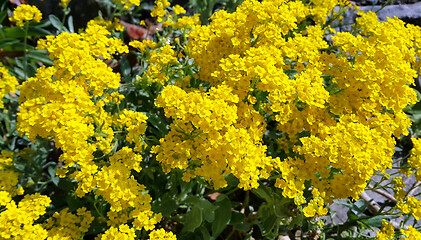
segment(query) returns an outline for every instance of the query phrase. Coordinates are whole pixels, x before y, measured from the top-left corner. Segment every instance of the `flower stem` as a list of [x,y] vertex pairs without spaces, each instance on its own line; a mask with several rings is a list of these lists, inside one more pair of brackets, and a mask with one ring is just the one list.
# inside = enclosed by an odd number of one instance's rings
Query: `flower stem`
[[27,22],[25,22],[24,31],[24,64],[23,62],[24,70],[24,79],[26,82],[27,78],[27,41],[28,35],[29,23]]

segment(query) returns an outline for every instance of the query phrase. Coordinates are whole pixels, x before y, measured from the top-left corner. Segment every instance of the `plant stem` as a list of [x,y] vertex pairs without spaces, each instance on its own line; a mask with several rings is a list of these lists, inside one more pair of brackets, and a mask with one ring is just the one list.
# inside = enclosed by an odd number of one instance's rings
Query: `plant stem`
[[29,23],[27,22],[25,22],[24,31],[24,70],[23,68],[24,72],[24,79],[26,82],[27,78],[27,41],[28,33]]

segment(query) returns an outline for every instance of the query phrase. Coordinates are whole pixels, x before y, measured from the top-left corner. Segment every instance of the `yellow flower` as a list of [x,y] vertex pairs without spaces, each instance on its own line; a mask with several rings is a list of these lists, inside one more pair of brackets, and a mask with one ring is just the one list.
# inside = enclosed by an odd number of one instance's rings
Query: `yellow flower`
[[103,240],[120,239],[130,240],[134,240],[136,237],[135,229],[134,228],[130,228],[128,225],[124,224],[121,225],[117,227],[113,227],[109,228],[104,234],[103,233],[99,239]]
[[157,17],[157,22],[159,23],[163,22],[163,18],[167,13],[165,10],[165,8],[170,6],[170,3],[166,0],[155,0],[155,4],[152,10],[151,11],[151,16],[153,17]]
[[68,5],[71,0],[61,0],[60,2],[60,6],[64,7],[62,8],[67,8]]
[[15,92],[15,87],[19,84],[17,80],[14,76],[11,76],[6,68],[0,63],[0,108],[1,110],[4,106],[3,100],[2,102],[1,99],[5,95],[12,92]]
[[411,213],[414,218],[418,220],[421,218],[421,200],[418,199],[414,197],[408,197],[408,198],[404,200],[402,199],[401,198],[397,204],[398,209],[402,211],[403,213],[407,214]]
[[154,229],[149,235],[149,240],[175,240],[177,239],[175,235],[171,232],[168,232],[163,229]]
[[13,13],[13,17],[12,17],[8,19],[12,22],[16,22],[17,27],[18,26],[24,26],[24,21],[28,21],[35,20],[36,22],[40,22],[42,18],[42,14],[39,9],[35,6],[32,6],[27,4],[23,4],[15,8]]
[[82,207],[77,210],[77,214],[73,214],[68,211],[70,209],[66,208],[59,212],[55,212],[48,220],[45,226],[48,231],[49,238],[54,239],[64,239],[70,237],[70,239],[79,239],[84,235],[82,234],[89,230],[91,224],[94,219],[90,211],[86,211],[86,207]]
[[417,239],[421,239],[421,232],[417,231],[413,226],[409,225],[408,228],[409,229],[401,229],[401,233],[405,236],[408,238],[400,238],[400,240]]
[[386,222],[386,221],[384,218],[382,221],[382,227],[377,233],[377,235],[376,239],[379,240],[388,240],[393,239],[395,234],[393,225],[390,223]]
[[112,1],[116,3],[117,4],[121,4],[123,5],[125,9],[130,9],[133,5],[135,6],[139,6],[140,2],[140,0],[114,0]]
[[177,5],[173,7],[173,9],[176,15],[182,14],[186,13],[186,10],[182,7],[179,5]]
[[4,195],[0,190],[0,204],[4,205],[0,214],[0,239],[29,239],[33,240],[38,239],[46,239],[48,232],[39,224],[35,223],[40,217],[46,213],[46,208],[50,205],[51,201],[49,197],[36,193],[31,195],[27,195],[18,203],[12,200],[5,204]]

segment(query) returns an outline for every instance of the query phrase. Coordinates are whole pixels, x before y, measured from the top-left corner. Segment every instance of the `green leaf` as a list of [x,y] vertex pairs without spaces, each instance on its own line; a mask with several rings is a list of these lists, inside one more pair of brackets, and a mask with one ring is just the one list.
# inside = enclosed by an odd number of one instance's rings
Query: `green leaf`
[[48,172],[51,177],[52,177],[56,176],[56,172],[57,166],[50,166],[52,165],[48,166]]
[[58,186],[61,189],[65,191],[72,191],[76,189],[77,185],[76,181],[74,180],[72,180],[68,178],[64,178],[60,180]]
[[250,223],[244,222],[240,224],[237,224],[235,225],[235,229],[240,230],[238,231],[249,232],[251,230],[252,226],[252,224]]
[[158,138],[164,137],[168,132],[168,124],[166,124],[160,116],[154,113],[147,113],[148,119],[148,121],[154,128],[158,130],[157,135]]
[[350,210],[350,211],[347,212],[348,219],[351,221],[355,221],[359,219],[359,218],[356,214],[352,213],[354,212]]
[[48,17],[52,25],[60,32],[64,32],[69,31],[66,28],[58,18],[54,15],[49,15]]
[[292,200],[287,198],[281,198],[283,199],[278,199],[273,203],[273,207],[275,215],[282,218],[287,217],[289,217],[291,213],[290,212],[290,205],[292,204]]
[[0,25],[2,23],[7,16],[7,11],[4,11],[0,12]]
[[264,203],[262,203],[259,208],[258,211],[260,217],[263,218],[270,215],[273,215],[273,205],[266,202]]
[[52,165],[48,166],[48,172],[51,178],[51,180],[55,186],[58,186],[59,180],[60,180],[58,176],[56,176],[56,173],[57,165],[51,166]]
[[[4,37],[7,38],[17,39],[18,38],[24,38],[25,34],[24,30],[23,29],[19,27],[15,27],[11,28],[10,27],[6,27],[3,31],[4,31]],[[33,26],[35,25],[30,24],[28,28],[27,36],[30,37],[40,37],[48,35],[52,35],[50,34],[52,33],[42,28],[41,26],[37,25]]]
[[211,237],[208,230],[206,229],[208,228],[202,227],[200,229],[201,234],[202,232],[203,240],[210,240],[211,238]]
[[45,54],[34,52],[30,52],[32,53],[27,54],[27,56],[29,59],[33,59],[43,63],[47,65],[51,65],[53,64],[53,60],[52,60],[44,53]]
[[58,176],[53,176],[55,177],[51,177],[51,179],[52,183],[56,186],[58,186],[60,179]]
[[216,200],[215,206],[216,204],[218,207],[215,212],[215,219],[212,223],[212,236],[215,237],[219,236],[219,235],[226,227],[229,223],[231,218],[232,213],[231,208],[232,207],[231,202],[225,195],[219,195]]
[[185,216],[184,226],[182,231],[185,232],[192,232],[202,224],[202,210],[197,206],[193,206],[191,210]]
[[187,204],[191,203],[189,204],[196,206],[198,206],[202,210],[204,215],[204,219],[209,222],[213,222],[215,217],[215,209],[219,208],[218,207],[214,205],[207,200],[198,196],[188,196],[183,202]]
[[175,200],[169,197],[168,197],[164,199],[156,210],[157,211],[161,213],[164,217],[169,216],[178,208],[178,206]]
[[121,59],[121,71],[124,79],[126,79],[126,81],[130,78],[131,72],[131,68],[129,62],[127,58],[123,56]]
[[259,188],[256,189],[252,189],[252,193],[253,193],[259,197],[263,199],[267,202],[269,203],[273,201],[273,196],[271,195],[272,191],[267,187],[260,185]]
[[68,26],[70,33],[74,33],[75,32],[74,30],[73,17],[70,15],[68,18]]
[[367,203],[360,199],[361,200],[359,200],[352,204],[351,209],[352,210],[354,214],[359,215],[357,214],[361,214],[367,209],[368,203]]
[[65,198],[67,205],[68,206],[70,211],[72,211],[84,206],[84,202],[79,198],[74,197],[70,195],[67,195]]
[[377,228],[381,227],[382,221],[384,219],[389,219],[388,217],[382,216],[375,216],[367,219],[361,220],[362,223],[367,226],[372,227],[379,227]]
[[238,224],[243,223],[245,218],[244,214],[240,213],[242,212],[236,211],[232,211],[232,215],[231,217],[230,224]]
[[41,28],[45,28],[51,26],[51,22],[49,21],[42,21],[38,23],[36,22],[32,22],[31,21],[30,26]]
[[263,222],[261,226],[262,230],[262,234],[265,235],[269,234],[272,230],[277,222],[278,218],[274,215],[268,215],[270,216],[266,216],[263,220]]
[[30,25],[28,29],[28,36],[37,37],[45,36],[50,35],[52,35],[53,34],[49,31],[44,29],[40,26],[32,26]]
[[12,46],[16,44],[20,43],[20,41],[16,39],[10,38],[6,38],[2,40],[0,40],[0,49],[4,48],[6,46]]

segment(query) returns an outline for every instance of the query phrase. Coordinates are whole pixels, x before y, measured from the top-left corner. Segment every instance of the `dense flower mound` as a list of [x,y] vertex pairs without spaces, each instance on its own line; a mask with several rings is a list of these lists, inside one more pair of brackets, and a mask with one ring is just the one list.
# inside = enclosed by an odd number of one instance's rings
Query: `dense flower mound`
[[[402,109],[416,101],[416,94],[410,87],[416,74],[415,63],[419,28],[405,25],[400,19],[390,19],[386,22],[379,23],[374,13],[361,14],[357,21],[358,34],[340,33],[332,36],[333,45],[326,40],[326,35],[334,32],[327,27],[317,24],[304,29],[299,28],[309,15],[318,23],[323,23],[337,2],[312,1],[310,5],[289,1],[246,1],[233,13],[220,11],[213,14],[210,25],[196,27],[189,34],[190,55],[200,68],[199,75],[201,80],[209,82],[211,86],[207,92],[186,93],[181,89],[171,86],[166,86],[157,100],[158,106],[163,107],[167,116],[175,120],[170,132],[155,150],[164,167],[187,169],[185,176],[202,176],[214,182],[215,187],[225,187],[223,176],[231,173],[240,180],[239,187],[246,189],[258,187],[257,179],[265,178],[275,171],[283,175],[277,179],[277,186],[283,189],[284,196],[296,199],[296,203],[302,204],[304,185],[307,180],[321,192],[325,202],[335,198],[358,197],[375,171],[383,171],[391,165],[395,142],[392,135],[408,134],[407,128],[412,124]],[[276,156],[265,156],[265,145],[261,144],[269,120],[282,133],[289,144],[283,146],[296,154],[283,160]],[[214,96],[222,88],[223,96]],[[263,118],[270,114],[272,118]]]
[[[186,10],[179,6],[172,6],[167,0],[156,0],[151,12],[162,29],[150,40],[123,42],[122,26],[117,19],[111,22],[98,17],[77,33],[62,32],[39,40],[36,49],[47,51],[53,65],[39,67],[35,75],[20,85],[4,66],[0,65],[0,96],[18,92],[19,100],[16,128],[21,138],[27,137],[35,145],[41,138],[63,151],[49,174],[55,177],[51,171],[74,187],[71,198],[89,199],[92,204],[71,209],[65,206],[46,215],[54,200],[38,193],[23,195],[25,186],[21,186],[23,168],[14,168],[16,159],[27,159],[24,152],[0,151],[0,239],[82,239],[87,233],[97,235],[96,239],[139,239],[148,236],[152,240],[177,239],[172,232],[197,220],[198,225],[180,231],[192,233],[202,225],[200,235],[209,236],[207,226],[215,240],[228,224],[242,217],[244,223],[257,218],[249,211],[264,212],[265,207],[275,212],[274,223],[280,223],[293,201],[296,212],[290,211],[286,221],[291,226],[305,217],[314,219],[329,212],[325,206],[335,199],[348,198],[358,199],[372,176],[391,167],[396,144],[395,138],[408,134],[412,123],[403,110],[418,101],[416,93],[411,87],[420,68],[421,28],[405,24],[396,18],[380,23],[374,12],[360,13],[351,32],[336,32],[330,28],[335,6],[342,12],[356,10],[346,1],[328,1],[246,0],[233,12],[222,10],[213,13],[209,25],[200,25],[199,15],[185,16]],[[407,194],[403,179],[395,176],[392,182],[397,210],[418,220],[421,216],[420,200]],[[266,201],[261,210],[249,206],[249,202],[234,204],[224,195],[212,199],[218,192],[207,195],[204,190],[215,191],[226,187],[257,195]],[[405,172],[421,181],[421,140],[415,140]],[[23,5],[17,7],[11,20],[21,27],[28,21],[40,21],[41,16],[35,7]],[[148,186],[143,176],[149,174],[154,182],[157,165],[165,186],[156,186],[160,190],[174,192],[173,199]],[[140,0],[114,0],[106,1],[124,14],[140,4]],[[396,232],[392,224],[384,219],[378,234],[379,239],[391,239]],[[195,181],[202,186],[201,198],[192,195],[178,181],[187,184]],[[400,230],[400,234],[410,239],[419,238],[420,233],[413,227]],[[121,60],[122,76],[109,66]],[[220,226],[216,214],[221,214],[225,225]],[[145,97],[145,102],[122,93]],[[182,214],[173,214],[179,203]],[[66,10],[69,0],[63,0],[61,6]],[[0,102],[0,111],[9,104]],[[272,188],[271,193],[264,192],[263,188]]]
[[[160,215],[153,213],[150,209],[150,196],[144,192],[145,187],[137,182],[131,174],[131,170],[140,172],[142,157],[134,151],[140,151],[143,140],[141,136],[145,131],[147,118],[144,114],[123,109],[117,116],[107,111],[105,105],[118,104],[124,97],[114,90],[120,85],[120,75],[113,72],[102,59],[110,59],[112,54],[128,52],[128,48],[119,40],[115,38],[109,38],[110,33],[105,26],[92,21],[83,33],[77,34],[62,33],[56,37],[49,36],[44,40],[40,40],[38,48],[47,49],[54,62],[53,66],[38,69],[37,76],[30,79],[20,87],[21,95],[21,110],[18,116],[18,128],[21,134],[27,134],[32,141],[39,137],[54,139],[56,144],[63,152],[59,159],[66,165],[57,171],[63,178],[67,174],[78,181],[78,188],[75,193],[80,197],[92,191],[101,196],[111,205],[109,216],[109,225],[117,226],[131,220],[137,228],[153,229],[154,224],[160,219]],[[114,153],[113,148],[116,141],[114,131],[123,130],[127,131],[126,140],[135,145],[134,149],[125,147]],[[105,166],[94,158],[94,154],[99,152],[105,155],[115,154],[109,158],[109,165]]]

